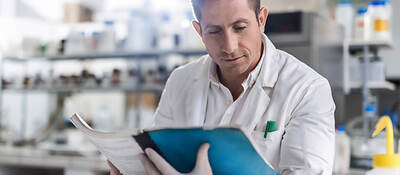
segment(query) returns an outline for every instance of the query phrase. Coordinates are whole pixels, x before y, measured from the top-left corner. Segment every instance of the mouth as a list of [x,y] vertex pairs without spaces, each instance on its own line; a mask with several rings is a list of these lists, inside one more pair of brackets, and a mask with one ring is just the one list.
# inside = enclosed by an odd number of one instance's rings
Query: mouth
[[224,59],[224,61],[229,62],[233,62],[238,60],[244,57],[246,55],[244,55],[231,59]]

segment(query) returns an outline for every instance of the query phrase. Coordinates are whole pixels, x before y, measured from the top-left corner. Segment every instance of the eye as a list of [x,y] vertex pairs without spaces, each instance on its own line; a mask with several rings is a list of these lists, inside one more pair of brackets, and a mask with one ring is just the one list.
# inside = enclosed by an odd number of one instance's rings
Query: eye
[[241,27],[235,27],[234,30],[239,32],[244,30],[245,29],[247,28],[244,26]]
[[210,34],[217,34],[221,31],[209,31],[211,32],[207,32]]

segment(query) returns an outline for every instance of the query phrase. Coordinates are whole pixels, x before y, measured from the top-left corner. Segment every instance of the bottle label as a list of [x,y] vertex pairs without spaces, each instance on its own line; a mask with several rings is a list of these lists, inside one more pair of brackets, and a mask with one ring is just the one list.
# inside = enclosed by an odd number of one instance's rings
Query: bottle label
[[361,22],[357,22],[357,27],[362,28],[364,28],[364,24],[365,26],[364,21],[359,21]]
[[388,20],[384,19],[375,19],[374,24],[374,28],[375,32],[383,32],[388,31],[388,27],[389,23]]

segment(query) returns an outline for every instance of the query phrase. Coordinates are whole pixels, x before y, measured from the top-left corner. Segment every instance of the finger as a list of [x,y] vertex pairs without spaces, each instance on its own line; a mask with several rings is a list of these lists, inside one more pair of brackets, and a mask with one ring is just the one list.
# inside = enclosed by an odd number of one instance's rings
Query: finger
[[108,160],[107,159],[107,164],[108,164],[111,170],[110,171],[110,175],[122,175],[118,169],[119,168],[117,168]]
[[144,168],[147,175],[161,175],[161,174],[158,170],[153,164],[144,154],[140,154],[139,157],[142,164]]
[[210,144],[208,143],[203,143],[200,147],[197,154],[197,158],[195,167],[193,171],[191,172],[198,172],[193,174],[212,174],[212,170],[209,162],[208,151],[210,147]]
[[164,159],[156,152],[152,149],[151,148],[147,148],[145,151],[148,157],[163,175],[174,175],[181,174],[178,172]]

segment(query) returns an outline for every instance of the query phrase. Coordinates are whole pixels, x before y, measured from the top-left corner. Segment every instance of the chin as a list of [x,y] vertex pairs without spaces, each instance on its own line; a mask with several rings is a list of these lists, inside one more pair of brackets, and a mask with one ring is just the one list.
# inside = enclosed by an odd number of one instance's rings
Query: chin
[[229,73],[233,75],[238,75],[242,74],[246,72],[248,68],[248,66],[244,65],[236,65],[238,66],[231,67],[226,70],[229,70]]

